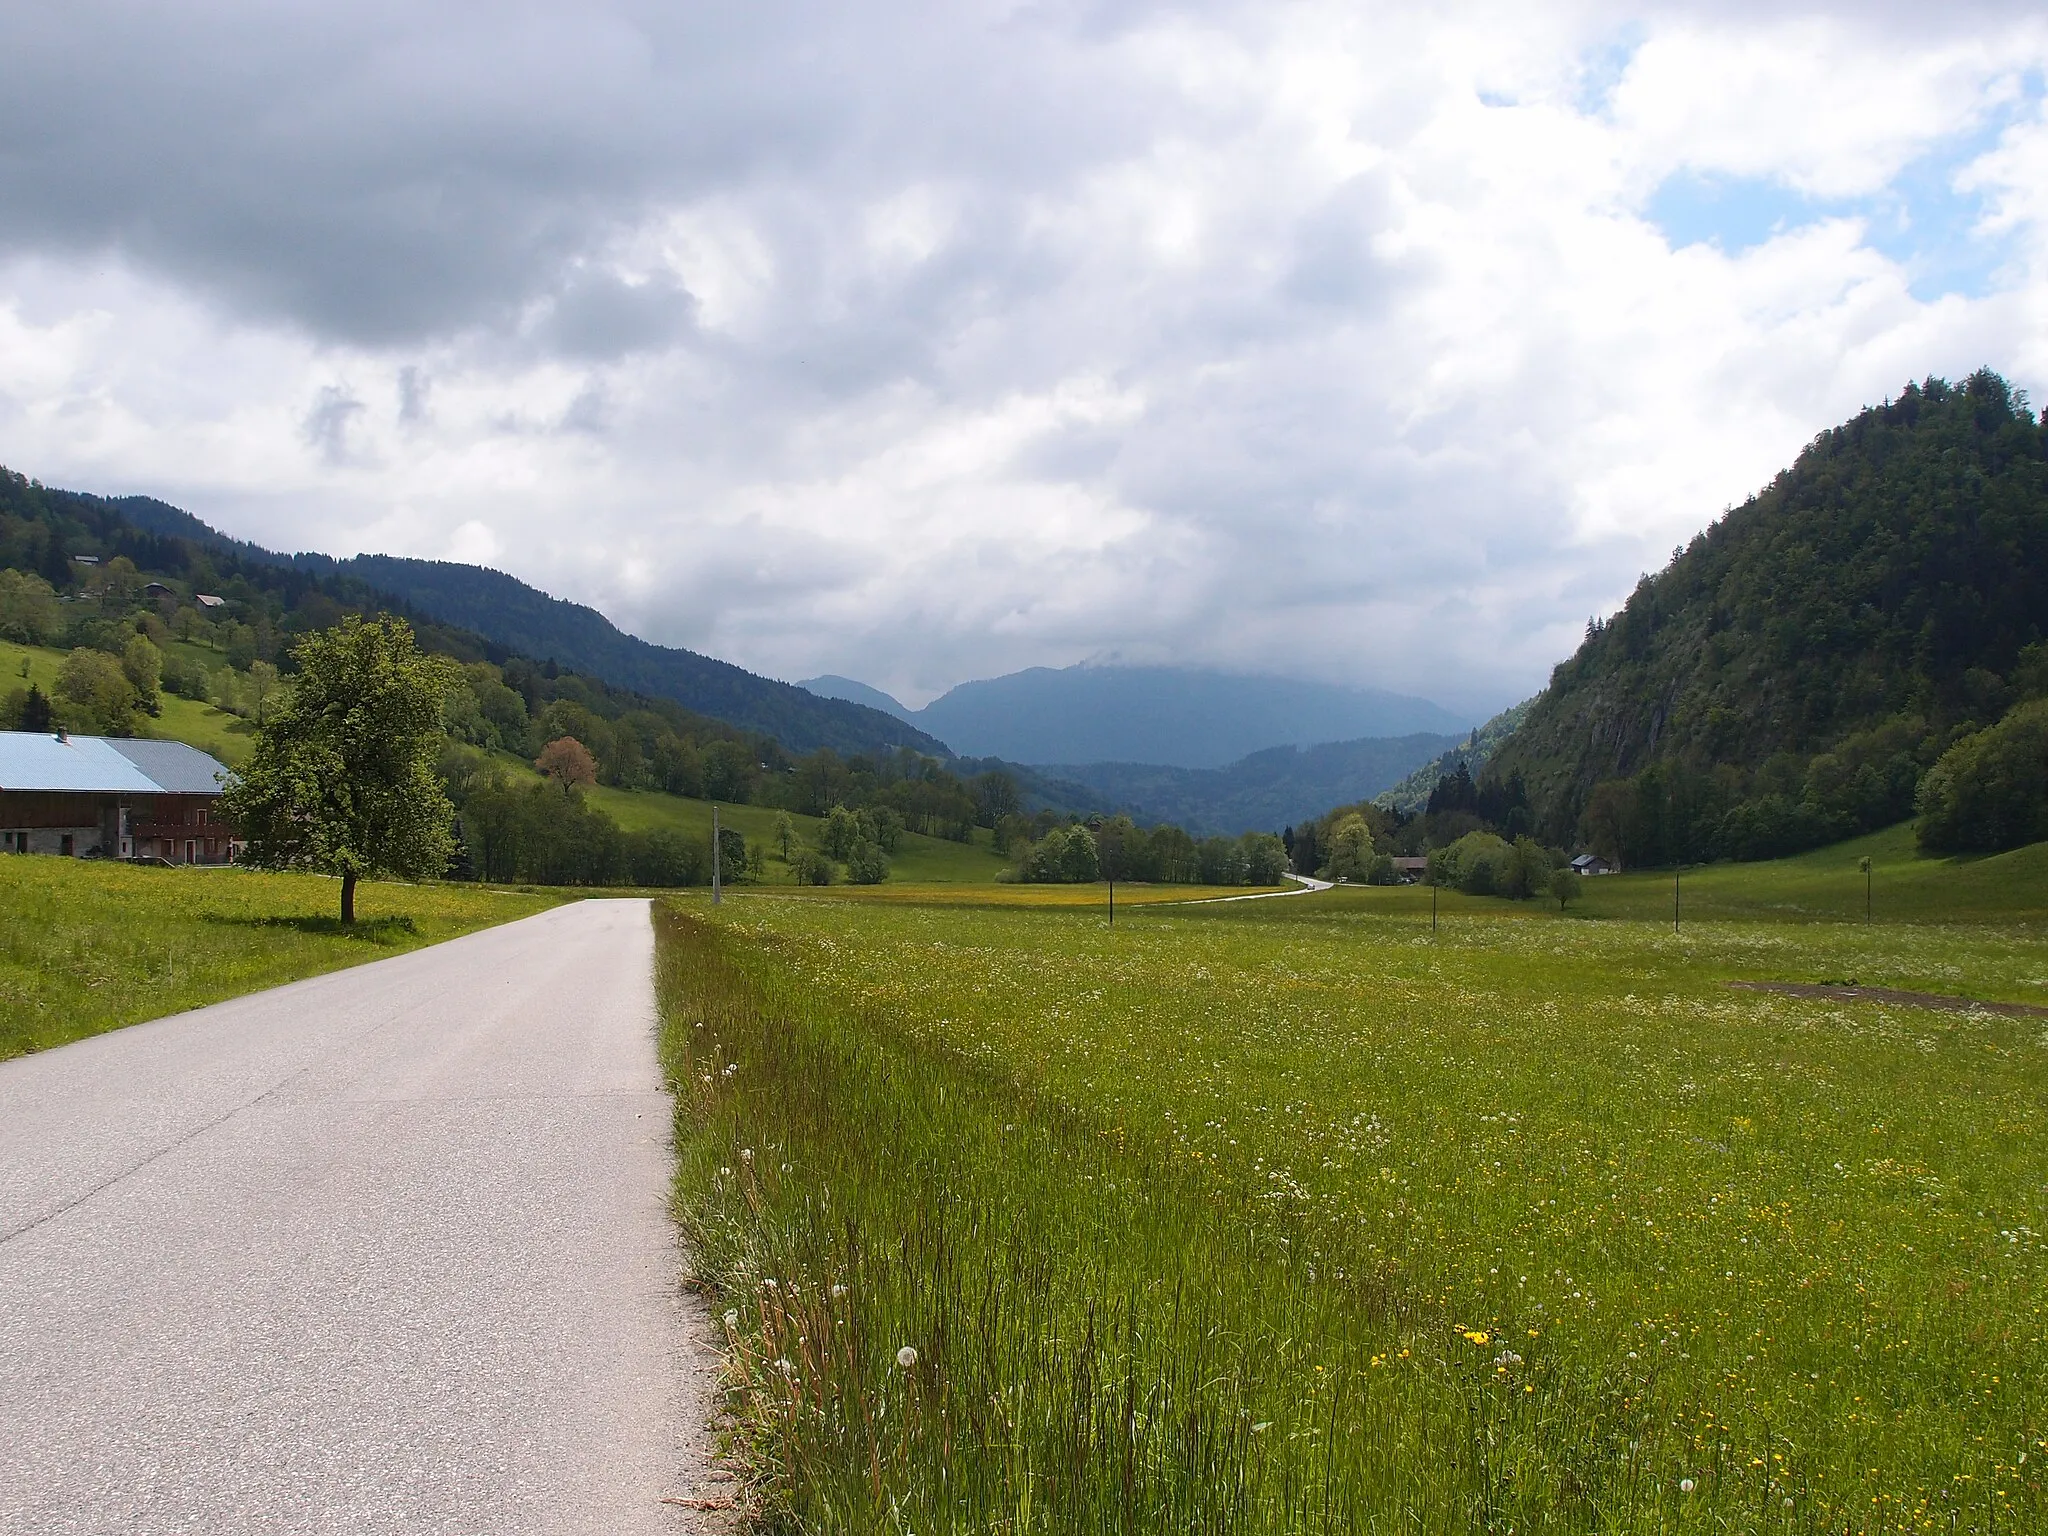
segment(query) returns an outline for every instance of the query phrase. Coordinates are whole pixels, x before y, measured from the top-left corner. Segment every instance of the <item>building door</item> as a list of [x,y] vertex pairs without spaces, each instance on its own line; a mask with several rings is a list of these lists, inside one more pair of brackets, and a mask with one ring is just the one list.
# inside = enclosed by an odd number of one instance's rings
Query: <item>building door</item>
[[188,839],[185,843],[185,862],[189,865],[195,863],[195,842]]
[[73,834],[62,834],[60,841],[60,854],[67,857],[73,856],[75,851],[75,840]]

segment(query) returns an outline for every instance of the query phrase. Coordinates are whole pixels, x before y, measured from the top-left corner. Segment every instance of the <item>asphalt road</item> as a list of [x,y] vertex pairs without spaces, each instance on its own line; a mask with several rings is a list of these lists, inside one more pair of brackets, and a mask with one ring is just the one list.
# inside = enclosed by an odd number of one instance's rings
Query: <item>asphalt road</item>
[[644,901],[585,902],[449,943],[0,1064],[0,1533],[599,1533],[616,1536],[695,1529],[686,1501],[713,1502],[724,1492],[703,1432],[716,1361],[700,1316],[679,1292],[681,1264],[667,1210],[669,1111],[655,1064],[650,925]]

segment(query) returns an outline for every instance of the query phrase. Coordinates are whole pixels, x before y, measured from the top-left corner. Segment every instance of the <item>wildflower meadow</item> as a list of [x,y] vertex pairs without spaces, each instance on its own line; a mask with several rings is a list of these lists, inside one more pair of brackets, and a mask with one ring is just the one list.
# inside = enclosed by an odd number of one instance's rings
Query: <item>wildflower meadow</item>
[[1310,898],[1103,913],[961,902],[675,901],[657,914],[666,1055],[678,1092],[678,1208],[726,1329],[736,1442],[759,1512],[799,1531],[1982,1532],[2042,1529],[2048,1165],[2042,1139],[2048,1020],[1739,992],[1730,980],[1838,981],[2048,1002],[2048,946],[2035,927],[1592,921],[1529,909],[1462,910],[1438,929],[1340,892]]

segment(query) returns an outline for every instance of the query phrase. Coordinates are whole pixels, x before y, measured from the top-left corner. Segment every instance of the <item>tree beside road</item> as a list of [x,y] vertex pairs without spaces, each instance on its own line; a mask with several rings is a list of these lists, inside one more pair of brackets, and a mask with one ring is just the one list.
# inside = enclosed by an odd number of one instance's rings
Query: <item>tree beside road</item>
[[258,729],[254,753],[223,795],[222,810],[246,839],[245,861],[261,867],[329,872],[341,878],[341,920],[353,923],[355,887],[363,877],[432,878],[445,872],[454,849],[453,808],[435,771],[441,731],[441,710],[453,669],[445,659],[420,653],[409,624],[389,616],[367,621],[351,616],[334,628],[308,636],[293,650],[298,670],[288,697]]

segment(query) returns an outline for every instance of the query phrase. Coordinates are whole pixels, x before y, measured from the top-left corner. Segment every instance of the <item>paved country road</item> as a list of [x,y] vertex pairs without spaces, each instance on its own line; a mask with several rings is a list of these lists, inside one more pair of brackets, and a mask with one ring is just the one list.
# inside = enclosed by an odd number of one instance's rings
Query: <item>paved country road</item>
[[716,1360],[699,1317],[677,1288],[681,1267],[667,1208],[670,1114],[655,1064],[651,929],[644,901],[590,901],[386,960],[0,1064],[0,1533],[587,1533],[615,1536],[694,1529],[682,1500],[716,1500],[703,1427]]

